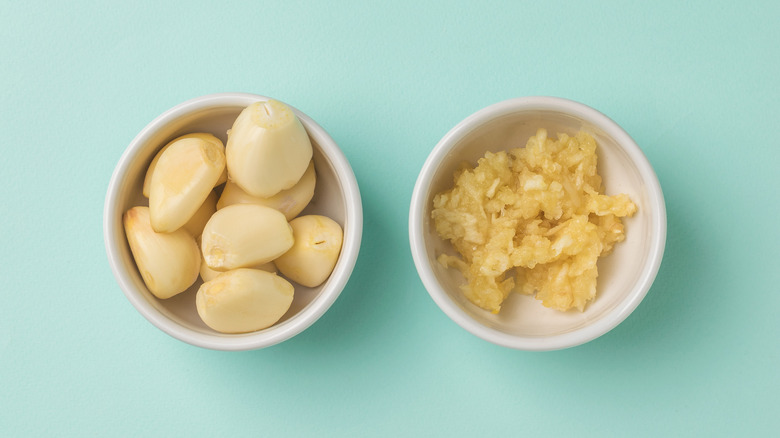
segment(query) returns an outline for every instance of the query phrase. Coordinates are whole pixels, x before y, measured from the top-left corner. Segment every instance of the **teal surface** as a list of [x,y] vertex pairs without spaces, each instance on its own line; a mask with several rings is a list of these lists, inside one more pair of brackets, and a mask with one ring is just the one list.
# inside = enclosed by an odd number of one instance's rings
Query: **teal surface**
[[[780,427],[780,268],[779,204],[780,42],[778,2],[238,2],[14,2],[0,1],[0,132],[2,137],[0,243],[0,436],[520,436],[776,436]],[[313,117],[336,139],[353,166],[362,192],[365,224],[361,254],[349,285],[328,313],[300,336],[265,350],[237,353],[214,352],[186,345],[153,328],[126,300],[109,270],[102,237],[103,202],[111,173],[125,147],[148,122],[170,107],[195,96],[224,91],[252,92],[283,99]],[[482,107],[511,97],[548,94],[578,100],[608,114],[632,135],[653,164],[666,194],[669,240],[661,270],[646,299],[624,323],[594,342],[560,352],[532,353],[496,347],[469,334],[446,317],[430,299],[416,273],[409,250],[407,216],[415,178],[432,147],[453,125]]]

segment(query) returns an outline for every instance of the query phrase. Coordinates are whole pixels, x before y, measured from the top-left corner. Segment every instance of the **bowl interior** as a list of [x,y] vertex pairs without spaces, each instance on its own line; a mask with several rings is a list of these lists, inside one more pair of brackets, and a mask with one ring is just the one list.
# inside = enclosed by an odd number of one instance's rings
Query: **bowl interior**
[[[653,221],[651,195],[637,166],[627,152],[618,144],[617,140],[590,122],[574,116],[551,110],[525,110],[506,114],[490,120],[466,133],[458,140],[434,170],[428,192],[422,194],[422,233],[425,262],[429,265],[436,281],[449,299],[470,318],[486,327],[510,336],[531,337],[546,337],[566,334],[590,325],[603,318],[626,300],[628,295],[635,290],[646,274]],[[525,146],[528,138],[535,134],[538,128],[547,128],[548,136],[555,138],[559,132],[573,135],[582,130],[592,134],[598,143],[598,164],[605,192],[609,194],[626,193],[639,207],[634,217],[624,219],[627,240],[616,245],[613,253],[598,262],[599,273],[596,299],[587,306],[584,312],[574,310],[562,312],[546,308],[533,297],[515,293],[511,294],[498,314],[492,314],[470,303],[458,288],[466,280],[454,269],[445,269],[435,259],[441,253],[455,254],[450,244],[438,236],[431,220],[432,200],[436,194],[452,187],[454,170],[465,160],[473,165],[487,151],[496,151]]]
[[[195,304],[195,294],[202,283],[201,278],[186,291],[166,300],[155,298],[147,289],[134,262],[121,222],[123,213],[133,206],[148,205],[148,201],[142,194],[142,186],[145,173],[153,157],[162,146],[175,137],[192,132],[208,132],[226,142],[227,132],[242,109],[257,98],[234,99],[235,104],[215,103],[211,105],[202,105],[196,110],[175,115],[164,122],[155,121],[137,137],[132,148],[128,150],[122,170],[115,177],[117,197],[108,206],[107,216],[111,222],[107,226],[107,236],[117,249],[115,272],[126,275],[125,293],[150,321],[170,334],[192,343],[191,335],[198,336],[205,346],[214,347],[228,339],[262,337],[266,331],[283,329],[310,307],[327,307],[339,293],[353,266],[344,259],[344,249],[331,277],[323,284],[312,289],[292,282],[295,287],[294,301],[288,311],[272,328],[245,334],[221,334],[207,327],[198,316]],[[345,240],[342,248],[353,246],[348,220],[348,201],[342,185],[345,176],[336,171],[336,166],[325,150],[336,148],[326,133],[303,114],[295,110],[309,134],[313,147],[313,157],[317,179],[314,196],[311,202],[301,214],[320,214],[330,217],[343,227]],[[317,308],[318,315],[309,315],[309,324],[325,310]],[[298,327],[296,332],[306,328]],[[273,343],[284,339],[276,339]]]

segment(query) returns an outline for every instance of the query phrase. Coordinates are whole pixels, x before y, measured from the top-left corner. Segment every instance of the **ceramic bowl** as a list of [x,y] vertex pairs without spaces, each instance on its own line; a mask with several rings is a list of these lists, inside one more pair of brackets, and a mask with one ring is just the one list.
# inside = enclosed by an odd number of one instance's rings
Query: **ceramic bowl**
[[[501,102],[478,111],[461,122],[445,135],[433,149],[423,166],[415,185],[410,206],[409,224],[410,244],[416,269],[430,296],[445,314],[464,329],[481,338],[499,345],[522,350],[555,350],[582,344],[603,335],[623,321],[640,303],[650,288],[661,263],[666,239],[666,213],[662,191],[655,173],[642,151],[627,133],[608,117],[588,106],[562,98],[546,97],[524,97]],[[624,219],[627,240],[616,245],[613,253],[598,262],[599,273],[596,298],[583,311],[573,310],[562,312],[544,307],[532,296],[512,292],[497,315],[483,310],[468,301],[458,287],[466,281],[457,270],[443,268],[435,259],[443,252],[452,253],[451,245],[437,235],[431,219],[432,201],[435,194],[451,188],[453,173],[463,161],[473,164],[488,151],[494,152],[522,146],[540,128],[545,128],[553,139],[558,132],[573,135],[582,130],[591,134],[598,143],[598,169],[603,179],[606,194],[627,193],[639,208],[633,217]]]
[[226,143],[226,133],[241,110],[255,101],[269,100],[264,96],[240,93],[223,93],[200,97],[181,103],[157,117],[136,136],[125,150],[115,169],[107,190],[104,209],[104,239],[110,266],[119,285],[130,303],[153,325],[175,338],[196,346],[219,350],[252,350],[270,346],[291,338],[306,329],[325,313],[337,298],[347,283],[357,259],[362,235],[362,205],[358,185],[349,163],[338,146],[323,128],[299,110],[292,108],[307,131],[313,146],[313,156],[317,179],[314,198],[301,214],[320,214],[330,217],[340,224],[344,231],[343,247],[334,271],[326,282],[314,289],[296,285],[294,299],[289,311],[273,326],[256,332],[243,334],[222,334],[211,329],[202,322],[195,308],[195,294],[201,283],[200,279],[185,292],[165,300],[158,299],[151,294],[145,285],[134,262],[123,228],[122,217],[125,211],[136,205],[149,205],[142,193],[142,184],[147,167],[158,150],[173,138],[191,132],[210,132]]

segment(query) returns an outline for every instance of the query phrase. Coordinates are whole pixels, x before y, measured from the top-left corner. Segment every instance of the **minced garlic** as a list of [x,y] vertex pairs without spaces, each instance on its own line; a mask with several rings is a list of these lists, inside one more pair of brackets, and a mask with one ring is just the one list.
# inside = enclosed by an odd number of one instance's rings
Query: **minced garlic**
[[596,295],[597,259],[611,252],[614,244],[625,239],[624,228],[620,218],[633,215],[638,207],[624,194],[609,197],[601,193],[601,178],[597,172],[596,141],[583,131],[573,137],[560,133],[557,141],[547,138],[547,130],[541,129],[527,141],[526,147],[485,154],[474,169],[467,165],[455,172],[453,189],[438,194],[434,197],[432,216],[436,230],[441,237],[450,241],[460,257],[441,254],[438,259],[443,266],[457,268],[467,280],[462,289],[466,297],[477,306],[497,314],[511,290],[527,294],[535,294],[544,306],[564,311],[577,307],[581,312]]

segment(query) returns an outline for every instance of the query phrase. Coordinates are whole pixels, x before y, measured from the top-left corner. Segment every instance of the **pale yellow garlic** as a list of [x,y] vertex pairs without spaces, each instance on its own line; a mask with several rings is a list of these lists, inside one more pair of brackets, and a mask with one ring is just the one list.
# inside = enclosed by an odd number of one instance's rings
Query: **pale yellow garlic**
[[202,253],[201,255],[200,276],[203,282],[207,282],[212,280],[219,275],[225,273],[222,271],[218,271],[210,269],[203,259]]
[[[224,145],[220,140],[211,134],[205,133],[191,133],[176,138],[165,145],[155,156],[149,166],[145,175],[142,190],[144,196],[148,198],[150,197],[151,180],[153,172],[162,153],[172,144],[180,139],[191,138],[199,138],[217,145],[224,150]],[[227,168],[225,167],[222,174],[217,182],[215,186],[225,183],[227,180]]]
[[317,215],[308,215],[296,218],[290,222],[292,228],[295,241],[291,249],[274,260],[274,264],[284,276],[304,286],[315,287],[321,284],[329,277],[335,266],[339,256],[343,239],[343,231],[340,225],[328,217]]
[[290,108],[275,99],[251,104],[240,113],[229,132],[226,148],[227,164],[229,178],[251,196],[267,198],[292,187],[298,182],[306,170],[312,157],[312,146],[306,130]]
[[316,183],[316,176],[313,161],[311,161],[306,171],[298,182],[291,188],[280,192],[270,197],[266,198],[255,197],[246,193],[236,184],[231,181],[227,182],[217,203],[217,209],[223,208],[229,205],[238,204],[251,204],[264,205],[278,210],[284,214],[288,221],[296,217],[309,203],[313,197]]
[[[217,271],[210,268],[202,258],[200,268],[200,277],[204,282],[211,281],[219,275],[230,271]],[[252,269],[256,269],[261,270],[272,273],[276,273],[277,271],[276,266],[272,262],[268,262],[257,266],[249,267]],[[201,258],[203,257],[201,253]]]
[[206,224],[210,218],[216,211],[217,196],[215,191],[211,191],[201,206],[187,223],[182,227],[194,237],[198,238],[201,234]]
[[273,273],[251,269],[238,269],[223,273],[212,280],[202,284],[196,295],[196,309],[204,323],[214,330],[224,333],[244,333],[264,329],[276,323],[289,309],[293,299],[294,288],[289,282]]
[[140,206],[132,208],[126,212],[123,219],[126,236],[137,267],[149,291],[157,297],[163,299],[169,298],[186,290],[197,280],[201,259],[195,239],[183,229],[177,230],[171,233],[157,233],[151,228],[149,208]]
[[291,227],[282,213],[270,207],[251,204],[236,204],[224,208],[214,213],[206,225],[201,237],[201,246],[203,255],[208,267],[214,270],[223,271],[259,265],[271,261],[291,248],[293,244],[293,236]]
[[261,264],[253,267],[251,268],[261,270],[272,273],[276,273],[277,271],[275,264],[272,262],[268,262],[263,264]]
[[223,151],[218,145],[200,138],[185,138],[172,143],[160,157],[153,172],[150,187],[149,205],[153,229],[159,232],[172,232],[187,223],[202,205],[219,179],[225,167],[225,156]]

